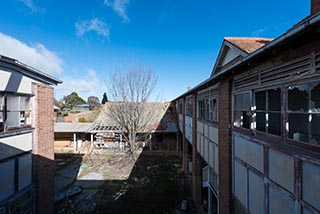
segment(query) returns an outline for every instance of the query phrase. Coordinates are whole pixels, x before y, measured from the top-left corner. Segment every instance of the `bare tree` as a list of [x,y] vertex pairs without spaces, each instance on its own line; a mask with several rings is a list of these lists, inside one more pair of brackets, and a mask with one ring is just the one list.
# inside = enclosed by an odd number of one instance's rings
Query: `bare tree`
[[90,108],[90,110],[98,108],[100,106],[100,102],[98,97],[94,96],[89,96],[87,99],[87,103],[89,104]]
[[107,84],[108,88],[108,93],[112,101],[108,106],[108,116],[122,128],[123,134],[131,151],[134,151],[137,147],[137,141],[138,133],[144,133],[148,132],[148,125],[152,119],[153,115],[152,108],[149,107],[148,101],[154,90],[157,79],[152,69],[145,70],[143,66],[139,65],[134,65],[125,72],[122,69],[118,68],[111,75]]

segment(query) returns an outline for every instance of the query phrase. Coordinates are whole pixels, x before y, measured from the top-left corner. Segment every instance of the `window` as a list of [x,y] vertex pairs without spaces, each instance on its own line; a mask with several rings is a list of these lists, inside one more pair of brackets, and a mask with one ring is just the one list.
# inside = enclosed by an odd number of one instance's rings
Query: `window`
[[182,114],[183,113],[182,109],[183,111],[182,107],[182,103],[179,103],[179,113]]
[[280,136],[281,134],[281,90],[279,89],[274,89],[270,90],[257,92],[255,94],[255,126],[256,130],[267,133]]
[[204,117],[204,109],[203,100],[199,100],[198,103],[198,118],[203,119]]
[[31,97],[29,96],[22,96],[7,94],[8,95],[1,94],[0,97],[0,102],[1,106],[0,113],[0,130],[3,131],[5,126],[9,129],[15,127],[19,127],[29,125],[31,125],[31,105],[30,101]]
[[198,118],[210,121],[218,121],[218,106],[217,95],[213,94],[212,90],[201,94],[199,94],[198,99]]
[[246,93],[235,94],[234,97],[234,118],[233,123],[235,127],[240,127],[248,129],[250,129],[251,120],[250,117],[251,113],[250,112],[250,92],[246,92]]
[[187,98],[189,99],[186,99],[185,107],[186,113],[186,115],[192,116],[192,98]]
[[288,102],[287,106],[288,118],[286,128],[288,132],[288,138],[298,141],[309,143],[315,145],[320,145],[320,88],[320,83],[311,83],[307,84],[303,84],[294,86],[288,88]]
[[3,102],[4,98],[2,94],[0,94],[0,131],[3,131],[4,127],[4,122],[3,124],[4,120],[3,112],[4,106],[3,107],[4,100]]

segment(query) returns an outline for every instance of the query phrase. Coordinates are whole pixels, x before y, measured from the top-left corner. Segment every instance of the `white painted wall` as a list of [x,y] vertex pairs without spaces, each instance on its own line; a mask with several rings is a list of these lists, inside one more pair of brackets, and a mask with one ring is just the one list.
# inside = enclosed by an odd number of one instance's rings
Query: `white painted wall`
[[239,55],[239,52],[236,52],[235,50],[228,48],[228,49],[222,61],[221,66],[225,65],[226,64],[235,58]]
[[303,161],[302,168],[302,182],[303,180],[302,189],[302,196],[303,200],[304,200],[315,207],[320,210],[320,165],[311,163],[306,161]]
[[185,116],[185,133],[186,131],[185,135],[186,139],[192,144],[192,117],[188,116]]
[[[32,94],[32,84],[33,82],[37,82],[17,72],[13,71],[9,72],[9,71],[0,70],[0,77],[1,75],[0,82],[0,91],[7,91],[8,88],[10,92],[22,93],[27,94]],[[10,81],[11,78],[12,78],[18,81],[11,82]],[[12,90],[13,88],[17,90]]]
[[[268,150],[264,150],[262,145],[243,138],[240,134],[233,133],[233,193],[242,204],[247,208],[250,213],[260,213],[268,203],[269,209],[269,213],[300,213],[299,210],[302,209],[303,204],[308,204],[316,208],[313,212],[317,213],[320,212],[320,163],[316,162],[315,160],[311,161],[307,158],[296,155],[290,155],[275,149],[268,146]],[[295,188],[295,159],[302,161],[302,170],[298,172],[301,177],[301,183],[296,184],[300,186],[303,203],[297,200]],[[267,156],[268,162],[267,168],[269,173],[267,174],[264,168],[264,157]]]
[[235,156],[243,160],[261,172],[263,172],[263,149],[262,145],[259,145],[255,143],[249,141],[239,136],[234,136],[234,148]]
[[293,157],[290,156],[280,152],[270,149],[269,152],[269,177],[274,181],[291,192],[294,193],[294,161]]
[[1,143],[6,144],[10,146],[18,149],[22,151],[20,152],[28,151],[32,150],[32,133],[26,133],[28,134],[24,134],[12,136],[4,138],[1,138],[0,141]]

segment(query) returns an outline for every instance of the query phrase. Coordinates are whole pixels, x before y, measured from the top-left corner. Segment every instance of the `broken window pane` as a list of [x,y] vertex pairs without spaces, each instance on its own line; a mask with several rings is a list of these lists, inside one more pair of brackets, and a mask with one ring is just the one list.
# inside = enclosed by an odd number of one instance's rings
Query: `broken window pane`
[[242,127],[248,129],[250,129],[250,122],[251,124],[250,117],[250,113],[245,111],[242,112],[242,118],[243,116],[242,121]]
[[234,126],[237,127],[241,127],[241,117],[242,113],[238,111],[234,111]]
[[234,96],[234,102],[235,100],[234,107],[234,126],[239,127],[241,127],[249,129],[250,127],[251,122],[250,113],[250,93],[245,93],[241,94],[238,94]]
[[214,121],[218,121],[218,109],[216,108],[218,108],[217,104],[217,100],[215,98],[213,101],[213,119]]
[[280,89],[275,89],[277,90],[268,90],[268,110],[271,111],[281,111],[281,96]]
[[303,86],[296,86],[290,89],[289,87],[288,96],[288,106],[289,110],[294,111],[304,111],[304,112],[308,111],[308,87],[305,85],[301,85]]
[[308,136],[308,122],[309,116],[308,114],[290,113],[288,117],[289,126],[289,130],[288,137],[294,140],[300,141],[307,142],[309,141]]
[[279,113],[269,113],[268,116],[268,133],[275,135],[276,135],[280,136],[281,134],[281,114]]
[[310,142],[312,144],[320,145],[320,114],[314,114],[312,115],[311,128],[311,136],[312,134]]
[[265,132],[266,130],[266,121],[265,112],[257,112],[256,115],[256,128],[257,130]]
[[316,85],[316,86],[312,88],[311,93],[311,106],[310,108],[312,112],[319,112],[320,114],[320,84]]
[[207,98],[205,101],[205,119],[209,119],[209,101]]
[[259,92],[255,93],[255,97],[256,107],[257,110],[266,110],[266,95],[265,91],[261,91],[263,92]]

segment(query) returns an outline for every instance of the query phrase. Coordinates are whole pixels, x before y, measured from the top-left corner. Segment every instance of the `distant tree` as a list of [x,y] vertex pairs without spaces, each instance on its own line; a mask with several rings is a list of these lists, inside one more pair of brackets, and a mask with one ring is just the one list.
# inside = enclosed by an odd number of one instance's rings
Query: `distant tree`
[[89,103],[90,109],[95,109],[100,106],[100,102],[98,97],[94,96],[89,96],[87,100],[88,105]]
[[118,69],[111,75],[107,86],[108,88],[109,94],[114,102],[108,105],[108,111],[107,113],[111,119],[117,123],[122,129],[130,150],[132,152],[137,149],[138,135],[139,132],[147,133],[147,126],[154,116],[154,112],[148,107],[148,101],[154,89],[157,79],[152,69],[146,70],[140,65],[133,65],[129,70],[124,72],[120,69]]
[[105,104],[107,101],[108,103],[108,98],[106,93],[105,91],[103,95],[102,102],[100,103]]
[[63,107],[65,107],[71,109],[72,109],[76,106],[81,104],[85,104],[86,103],[84,99],[79,96],[76,92],[72,92],[71,94],[63,97]]
[[63,107],[63,102],[60,100],[58,100],[54,98],[54,105],[59,108],[61,109],[62,105]]

